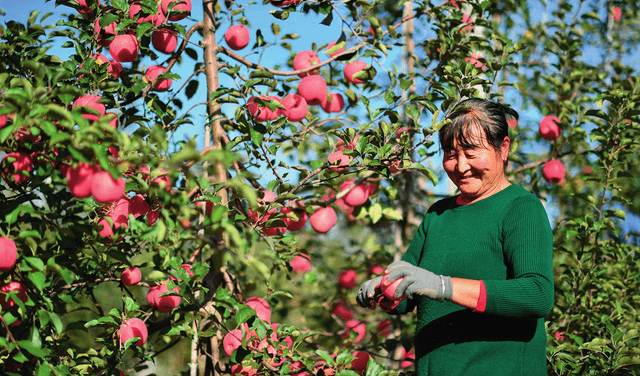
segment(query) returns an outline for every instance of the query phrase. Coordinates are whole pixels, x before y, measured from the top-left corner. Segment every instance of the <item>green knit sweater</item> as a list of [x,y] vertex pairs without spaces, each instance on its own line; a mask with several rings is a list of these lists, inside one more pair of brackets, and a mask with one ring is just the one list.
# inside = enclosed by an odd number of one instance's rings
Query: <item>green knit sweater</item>
[[484,281],[487,301],[485,312],[479,313],[446,301],[441,303],[423,297],[404,301],[391,313],[402,314],[412,311],[416,306],[418,319],[415,336],[416,370],[418,376],[432,375],[441,376],[467,375],[474,376],[524,375],[529,376],[546,375],[546,338],[544,318],[552,308],[554,294],[552,264],[553,254],[552,233],[545,210],[538,198],[518,185],[511,185],[498,193],[475,203],[461,206],[456,204],[456,197],[444,199],[431,206],[402,260],[439,274]]

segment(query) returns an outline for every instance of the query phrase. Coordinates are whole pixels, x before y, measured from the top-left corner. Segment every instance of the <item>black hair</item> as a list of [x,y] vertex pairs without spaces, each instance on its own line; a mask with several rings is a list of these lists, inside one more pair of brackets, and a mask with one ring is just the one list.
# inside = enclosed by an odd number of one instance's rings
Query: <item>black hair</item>
[[[483,99],[472,98],[459,102],[445,118],[452,121],[444,126],[439,130],[439,138],[441,149],[448,152],[452,150],[454,141],[464,149],[471,149],[485,146],[487,145],[477,145],[475,142],[479,137],[486,136],[486,140],[493,148],[497,150],[501,147],[505,137],[508,136],[508,129],[507,116],[514,118],[517,122],[519,118],[518,112],[503,104]],[[478,134],[479,131],[484,134]]]

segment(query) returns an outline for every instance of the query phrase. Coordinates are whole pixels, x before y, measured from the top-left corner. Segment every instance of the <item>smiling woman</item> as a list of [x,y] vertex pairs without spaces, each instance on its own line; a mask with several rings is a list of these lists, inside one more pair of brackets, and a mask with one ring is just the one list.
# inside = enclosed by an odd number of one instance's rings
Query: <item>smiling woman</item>
[[[546,375],[546,338],[544,317],[553,306],[553,239],[546,213],[539,199],[523,188],[508,181],[504,171],[510,147],[506,117],[518,118],[517,112],[501,104],[479,99],[469,99],[458,104],[448,116],[452,120],[439,131],[444,168],[461,193],[437,202],[430,207],[402,260],[388,265],[386,279],[392,283],[400,279],[394,297],[407,296],[395,308],[387,310],[393,314],[404,314],[417,308],[418,318],[415,339],[417,375]],[[370,307],[381,281],[381,276],[364,283],[355,298],[362,307]]]

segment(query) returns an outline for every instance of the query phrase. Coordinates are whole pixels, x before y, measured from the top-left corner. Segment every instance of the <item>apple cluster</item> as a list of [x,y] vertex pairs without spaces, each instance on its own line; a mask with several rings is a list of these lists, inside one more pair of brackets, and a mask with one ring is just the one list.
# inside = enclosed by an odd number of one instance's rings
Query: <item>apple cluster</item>
[[[551,159],[543,165],[543,177],[548,182],[556,184],[563,185],[565,181],[565,168],[562,162],[556,159]],[[542,118],[539,128],[540,135],[545,139],[551,141],[555,140],[561,135],[562,131],[560,127],[561,121],[557,116],[551,115],[547,115]]]

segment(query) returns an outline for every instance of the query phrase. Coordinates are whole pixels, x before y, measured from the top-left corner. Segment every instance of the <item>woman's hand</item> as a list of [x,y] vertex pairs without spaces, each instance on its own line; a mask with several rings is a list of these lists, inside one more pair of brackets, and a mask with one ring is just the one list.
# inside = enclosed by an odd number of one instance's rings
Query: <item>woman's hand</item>
[[452,286],[451,277],[445,276],[437,275],[425,269],[413,265],[404,261],[398,261],[389,265],[387,279],[392,283],[399,278],[404,277],[398,286],[395,293],[395,297],[399,297],[405,294],[410,299],[420,295],[431,299],[440,301],[444,299],[451,300],[452,296]]
[[375,309],[376,303],[376,289],[380,284],[382,277],[377,277],[364,282],[357,293],[356,300],[359,305],[365,308]]

